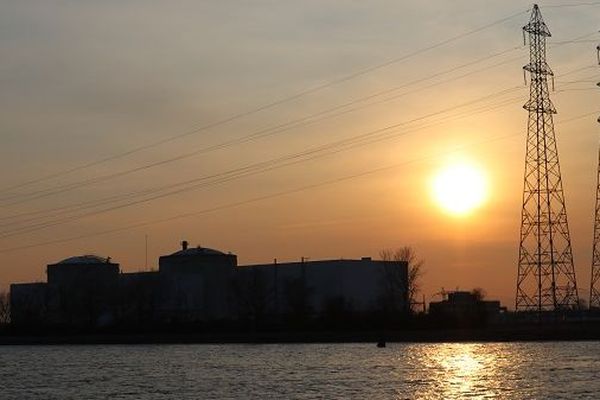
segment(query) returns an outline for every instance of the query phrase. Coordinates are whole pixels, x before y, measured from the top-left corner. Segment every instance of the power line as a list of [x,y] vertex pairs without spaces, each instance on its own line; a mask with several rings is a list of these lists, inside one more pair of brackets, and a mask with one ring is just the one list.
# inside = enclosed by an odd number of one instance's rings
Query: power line
[[126,157],[139,152],[217,127],[242,118],[292,101],[317,92],[327,88],[356,78],[391,65],[396,64],[464,38],[508,21],[530,11],[526,9],[487,24],[409,53],[363,69],[319,85],[304,90],[292,95],[271,102],[250,110],[241,112],[220,120],[147,144],[88,163],[30,180],[14,185],[6,187],[1,191],[4,192],[19,188],[69,174],[114,160]]
[[[518,86],[510,89],[506,89],[457,105],[410,120],[398,123],[344,139],[342,139],[295,153],[273,159],[252,164],[215,174],[200,177],[160,187],[150,192],[159,193],[149,198],[134,200],[125,204],[111,207],[98,211],[94,211],[74,217],[67,217],[49,224],[44,222],[30,226],[0,233],[0,238],[26,233],[39,229],[71,221],[75,218],[77,219],[111,211],[130,206],[185,192],[209,185],[225,182],[261,172],[263,169],[270,170],[306,161],[306,157],[311,157],[307,160],[313,159],[315,155],[320,156],[336,153],[337,148],[344,149],[349,146],[364,145],[380,140],[388,135],[393,135],[393,130],[404,126],[446,113],[492,98],[502,95],[524,87]],[[170,192],[160,194],[161,191],[174,189]]]
[[[96,199],[92,201],[47,209],[26,212],[8,216],[0,217],[0,221],[4,221],[14,219],[20,217],[24,217],[38,215],[42,213],[49,213],[57,211],[61,211],[72,208],[77,208],[81,206],[96,205],[100,203],[110,202],[116,200],[120,200],[127,197],[143,195],[158,191],[158,189],[145,189],[147,190],[138,191],[122,195],[113,195],[100,199]],[[491,98],[495,96],[504,94],[505,90],[485,96]],[[4,226],[14,224],[14,223],[8,223],[0,224],[0,226]],[[408,124],[414,121],[410,120],[408,121],[404,121],[403,124]],[[513,88],[517,89],[518,87]]]
[[[77,188],[73,186],[69,185],[65,187],[60,187],[51,192],[44,192],[40,193],[36,192],[37,197],[29,199],[27,200],[32,200],[50,195],[56,194]],[[37,215],[42,211],[34,211],[32,212],[24,213],[11,216],[0,217],[0,221],[8,219],[12,219],[20,216]],[[590,66],[584,66],[559,75],[561,77],[573,74],[592,67]],[[451,79],[450,80],[459,79],[477,72],[480,72],[488,69],[487,67],[481,69],[475,70]],[[476,61],[459,66],[451,69],[457,69],[467,65],[479,62],[490,57],[509,51],[510,49],[491,56],[485,57]],[[66,208],[70,208],[72,206],[66,206],[44,210],[49,212],[62,210]],[[404,92],[404,93],[385,99],[379,102],[388,101],[410,92]],[[494,67],[503,65],[515,59],[510,59],[500,63],[495,64]],[[4,206],[7,206],[15,204],[21,204],[22,202],[23,201],[4,204]],[[356,110],[356,108],[343,111],[342,114]],[[425,87],[426,88],[432,87],[442,82],[438,82]],[[164,160],[157,163],[159,164],[170,160]],[[201,150],[209,150],[212,148],[205,148]],[[93,182],[84,182],[87,183],[96,183],[95,181]],[[118,199],[121,196],[114,196]],[[378,104],[376,103],[372,103],[368,105]],[[252,134],[245,137],[254,135],[254,133]],[[143,190],[141,194],[145,194]],[[423,78],[423,80],[430,78]],[[567,85],[569,82],[565,82]],[[106,176],[100,178],[106,178]],[[135,195],[138,192],[134,192]],[[383,92],[390,91],[387,90]],[[376,95],[371,95],[370,97]],[[443,82],[447,82],[447,80]]]
[[571,8],[589,6],[595,6],[600,5],[600,2],[581,2],[577,3],[567,3],[552,5],[544,5],[544,8]]
[[35,200],[45,197],[63,193],[77,189],[150,169],[199,155],[260,139],[335,117],[343,115],[368,107],[391,101],[407,95],[416,93],[444,83],[452,82],[489,69],[498,67],[519,59],[519,56],[496,64],[465,73],[461,75],[408,91],[374,102],[344,110],[344,108],[373,99],[422,82],[483,62],[519,49],[522,47],[514,47],[509,49],[425,77],[391,88],[380,91],[313,114],[272,127],[261,129],[239,138],[229,140],[166,159],[114,173],[70,183],[56,187],[26,193],[16,194],[0,199],[5,207],[20,204],[25,201]]
[[[275,198],[337,184],[342,182],[367,176],[391,170],[407,165],[435,158],[461,150],[465,148],[476,146],[510,138],[521,135],[520,132],[468,144],[446,152],[441,152],[427,156],[407,161],[365,171],[314,184],[303,186],[299,188],[274,193],[241,201],[213,207],[193,212],[179,214],[169,217],[147,221],[93,233],[74,236],[66,238],[50,240],[33,244],[0,249],[0,254],[50,245],[74,241],[76,240],[112,234],[147,226],[185,218],[196,217],[202,215],[227,209],[234,208]],[[597,113],[600,111],[594,111],[563,121],[562,123],[571,122]]]
[[[335,148],[323,154],[312,154],[307,158],[283,160],[287,162],[280,164],[273,164],[269,165],[270,161],[266,162],[260,169],[255,169],[249,168],[244,171],[236,171],[236,174],[222,177],[214,181],[205,182],[171,192],[156,195],[154,197],[112,207],[107,209],[91,212],[87,214],[67,217],[60,220],[48,222],[23,228],[17,231],[9,232],[4,232],[0,237],[5,237],[23,234],[58,225],[90,216],[99,214],[141,203],[143,203],[180,193],[216,185],[259,173],[265,172],[312,160],[358,147],[380,141],[392,139],[400,135],[404,135],[431,126],[431,125],[402,132],[398,134],[390,133],[386,136],[380,136],[366,142],[359,142],[353,143],[344,148]],[[522,97],[510,99],[510,102],[521,101]],[[484,107],[480,112],[490,111],[489,107]],[[501,107],[510,104],[507,102],[502,102]],[[588,113],[573,119],[581,118],[590,114]]]
[[570,89],[564,89],[556,90],[555,92],[559,93],[562,92],[583,91],[596,91],[599,89],[595,88],[574,88]]
[[[51,210],[36,211],[28,213],[23,213],[20,215],[38,215],[44,211],[56,211],[67,210],[71,207],[73,211],[92,208],[100,205],[109,204],[114,201],[118,201],[124,199],[147,195],[190,183],[190,181],[186,181],[174,185],[170,185],[153,190],[152,189],[123,195],[112,196],[107,199],[102,199],[100,202],[94,201],[89,204],[80,204],[72,206],[59,207]],[[286,156],[281,159],[277,159],[244,167],[239,169],[218,174],[215,177],[225,177],[221,182],[224,182],[260,172],[260,170],[256,172],[251,172],[257,167],[268,167],[270,163],[285,161],[291,156]],[[149,199],[145,199],[138,201],[134,201],[127,204],[111,208],[106,210],[102,210],[92,213],[91,215],[108,211],[118,208],[122,208],[130,205],[137,204],[141,202],[145,202],[185,191],[192,190],[198,187],[202,187],[203,183],[199,185],[194,185],[193,187],[180,189],[174,192],[158,195]],[[517,48],[512,49],[508,49],[498,53],[452,68],[451,70],[462,68],[467,65],[470,65],[510,51]],[[3,232],[7,235],[13,235],[15,232],[22,233],[23,229],[29,230],[33,227],[26,227],[24,228],[19,228],[15,231]],[[33,218],[28,220],[2,224],[4,226],[8,226],[39,219],[37,218]],[[573,70],[562,75],[563,76],[568,75],[590,67],[584,67]],[[208,178],[214,178],[215,176],[210,176],[192,180],[192,181],[205,180]],[[34,227],[47,227],[49,223],[44,223],[38,224]],[[361,145],[372,143],[378,139],[363,143],[357,143]],[[275,167],[278,168],[290,165],[290,162]],[[89,213],[82,216],[69,217],[72,218],[81,218],[90,215]],[[10,216],[2,218],[2,220],[18,217],[16,216]],[[477,71],[472,71],[458,77],[463,77]],[[208,182],[211,185],[221,183],[218,181]],[[310,155],[310,151],[308,154],[304,153],[298,154],[302,156]],[[400,124],[403,125],[415,121],[408,121]],[[430,77],[420,79],[423,80],[431,79]],[[351,148],[357,146],[350,143]],[[329,153],[330,154],[338,152],[334,150]],[[393,89],[389,89],[384,92],[390,92]],[[53,217],[61,214],[56,214],[48,217]],[[268,170],[274,169],[274,167],[269,167]],[[231,175],[234,174],[239,174],[241,173],[244,175]],[[54,226],[57,222],[51,222]],[[444,110],[440,112],[446,112],[449,110]],[[346,144],[346,148],[341,150],[346,150],[348,147]],[[307,161],[305,160],[300,160],[300,162]],[[479,70],[485,70],[487,67]],[[438,73],[436,75],[440,75],[443,73]],[[461,107],[465,105],[465,104],[458,106]],[[417,118],[416,120],[423,119],[421,118]],[[292,162],[291,164],[298,163],[296,162]],[[388,98],[383,101],[389,100]],[[382,130],[388,129],[387,127]],[[293,157],[299,157],[297,155]],[[501,94],[501,92],[496,94]],[[480,101],[480,99],[475,101]]]
[[[290,159],[295,159],[303,156],[305,157],[316,151],[311,149],[307,154],[306,151],[272,160],[258,163],[216,174],[168,185],[154,189],[146,190],[139,192],[133,192],[122,197],[118,196],[110,196],[107,200],[93,201],[87,204],[85,203],[73,206],[71,212],[74,211],[92,208],[105,204],[139,196],[150,195],[166,190],[187,185],[198,181],[202,182],[191,187],[185,187],[169,193],[163,194],[159,194],[149,199],[145,199],[137,201],[133,201],[124,205],[109,208],[109,209],[99,211],[100,213],[139,203],[148,201],[191,190],[200,187],[206,187],[206,181],[212,179],[221,179],[221,181],[209,181],[208,185],[213,185],[254,174],[265,170],[260,170],[256,171],[257,168],[265,168],[271,165],[286,162]],[[344,146],[352,145],[352,141],[359,139],[364,141],[364,135],[367,139],[374,134],[387,131],[391,127],[387,127],[348,139],[344,139],[333,143],[333,152],[331,151],[332,144],[326,145],[325,149],[317,147],[317,151],[328,150],[332,153],[336,153],[335,146],[339,145]],[[521,87],[516,87],[511,89],[505,90],[456,106],[440,111],[439,113],[445,113],[461,107],[481,101],[488,98],[492,98],[515,89],[519,89]],[[433,113],[428,115],[394,125],[392,128],[404,125],[435,116],[439,114]],[[20,224],[34,220],[38,220],[40,218],[31,218],[28,220],[5,223],[0,225],[4,227]],[[46,227],[48,222],[43,222],[36,225],[36,227]],[[29,230],[33,227],[16,228],[19,233],[24,229]],[[509,104],[521,97],[505,101],[504,104]],[[564,74],[567,75],[585,68],[579,68]],[[361,145],[372,143],[378,139],[376,138],[367,142]],[[59,207],[58,211],[67,208],[67,214],[70,207]],[[14,231],[6,232],[5,230],[4,234],[13,235]],[[468,115],[474,112],[465,110],[464,114]],[[289,164],[281,164],[275,168],[281,168]],[[480,112],[486,110],[489,106],[485,106]],[[84,215],[95,214],[99,212],[92,212]],[[47,216],[50,217],[59,216],[60,214]],[[32,213],[40,215],[37,211]],[[382,139],[387,139],[384,135]],[[268,168],[269,171],[274,168]],[[411,131],[415,131],[414,127]],[[307,161],[301,159],[300,161]],[[431,125],[425,126],[430,127]]]
[[[111,196],[101,199],[54,208],[23,213],[11,216],[0,217],[0,221],[5,221],[20,217],[31,217],[28,219],[1,223],[0,226],[4,228],[28,222],[40,220],[38,218],[50,218],[73,212],[97,207],[103,205],[140,196],[149,195],[153,193],[157,193],[164,189],[162,187],[152,189],[148,189],[123,195]],[[412,128],[404,133],[409,133],[439,125],[449,121],[451,121],[474,115],[479,113],[486,112],[509,105],[522,100],[521,96],[492,104],[470,111],[466,111],[450,118],[446,117],[440,119],[434,123]],[[44,213],[49,213],[50,215],[39,217],[35,216]],[[211,185],[221,183],[225,181],[220,182],[210,182]],[[240,175],[236,175],[232,178],[240,178]],[[231,175],[226,181],[230,180]],[[248,176],[247,172],[244,176]],[[62,213],[59,211],[67,211]]]
[[[282,158],[256,164],[236,169],[213,175],[203,177],[155,189],[146,190],[139,192],[135,192],[121,196],[111,196],[108,198],[97,201],[52,209],[47,211],[58,211],[65,210],[69,213],[68,208],[72,209],[70,212],[92,208],[113,202],[135,197],[140,196],[148,195],[191,183],[197,181],[202,181],[206,182],[191,187],[180,189],[174,192],[164,194],[155,196],[149,199],[145,199],[138,201],[134,201],[127,204],[78,216],[72,216],[67,218],[67,222],[75,218],[83,218],[83,217],[109,211],[114,209],[121,208],[142,202],[146,202],[152,200],[185,191],[192,190],[199,187],[203,187],[207,186],[206,179],[218,178],[222,181],[216,181],[208,182],[208,186],[236,179],[257,173],[267,171],[265,170],[256,170],[257,167],[263,168],[270,167],[266,170],[274,169],[268,165],[279,162],[286,162],[290,157],[289,155]],[[31,231],[34,226],[27,226],[8,231],[1,232],[9,236],[16,234],[24,233],[23,230]],[[468,104],[483,100],[484,99],[502,94],[507,91],[505,90],[499,92],[471,102],[440,111],[440,113],[447,112],[458,107],[462,107]],[[55,225],[60,222],[61,223],[66,220],[63,218],[62,220],[50,222],[50,226],[48,222],[43,222],[35,225],[35,228],[42,228]],[[28,220],[5,223],[0,226],[4,227],[40,219],[38,218],[31,218]],[[588,67],[582,67],[563,74],[568,75],[587,68]],[[302,152],[292,157],[311,155],[309,153]],[[438,113],[434,113],[427,116],[415,119],[418,120],[431,117]],[[345,139],[340,141],[342,145],[349,140],[356,140],[356,138]],[[512,99],[508,102],[504,101],[500,106],[511,103],[517,99]],[[24,215],[39,215],[39,211],[28,213]],[[368,144],[378,140],[371,140],[366,143],[357,143],[360,145]],[[416,120],[410,120],[399,125],[405,125]],[[289,161],[288,164],[283,164],[275,167],[280,168],[289,165]],[[485,111],[490,107],[486,106],[478,112]],[[56,217],[61,213],[47,216],[48,217]],[[329,154],[339,152],[334,149]],[[465,112],[465,115],[473,113],[472,112]],[[367,137],[373,133],[368,133]],[[300,162],[307,161],[301,159]],[[384,131],[389,128],[383,128]],[[346,148],[341,150],[348,150]],[[354,144],[352,147],[356,147]],[[11,217],[5,217],[4,219]],[[380,130],[374,131],[379,132]]]
[[591,39],[587,40],[580,40],[562,41],[550,42],[547,44],[556,46],[557,45],[573,44],[586,43],[597,43],[598,41],[594,39]]
[[[304,117],[271,127],[258,130],[242,137],[226,141],[177,156],[115,173],[67,184],[57,187],[20,194],[11,195],[0,200],[7,200],[27,198],[36,199],[50,195],[62,193],[82,187],[120,177],[166,164],[209,152],[226,148],[236,144],[241,144],[300,127],[326,119],[345,114],[370,106],[383,103],[445,83],[451,82],[491,68],[495,68],[519,58],[514,58],[488,67],[469,72],[465,74],[410,91],[401,93],[393,97],[382,100],[376,103],[371,103],[361,107],[356,107],[345,111],[343,108],[369,100],[452,72],[477,64],[522,48],[523,47],[514,47],[491,55],[415,80],[404,84],[355,99],[351,101]],[[21,203],[19,202],[4,203],[4,207]],[[328,114],[338,110],[344,110],[333,114]],[[323,118],[312,119],[319,116]]]
[[[380,104],[442,84],[454,81],[489,69],[498,67],[519,59],[519,57],[509,59],[497,64],[471,71],[461,75],[406,92],[372,103],[346,110],[344,108],[435,78],[477,64],[522,48],[522,45],[504,50],[423,78],[420,78],[404,84],[355,99],[349,102],[278,125],[272,127],[261,129],[250,134],[196,150],[173,157],[126,170],[98,177],[86,179],[51,188],[25,193],[21,193],[5,196],[0,201],[17,199],[21,200],[3,204],[4,207],[22,203],[22,201],[35,200],[44,197],[63,193],[87,186],[103,182],[164,165],[213,151],[224,149],[237,144],[242,144],[315,123],[330,118],[342,115],[375,105]],[[560,42],[557,46],[578,42],[578,40],[592,35],[597,32],[592,32],[566,41]]]

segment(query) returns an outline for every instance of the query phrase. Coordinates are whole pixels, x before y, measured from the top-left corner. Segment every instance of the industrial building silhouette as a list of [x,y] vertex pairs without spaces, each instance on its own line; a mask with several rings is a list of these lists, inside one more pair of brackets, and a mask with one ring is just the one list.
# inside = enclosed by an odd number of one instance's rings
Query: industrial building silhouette
[[404,315],[409,311],[407,273],[408,267],[406,262],[372,260],[372,258],[308,261],[237,266],[237,255],[203,247],[190,247],[185,240],[180,251],[160,257],[158,271],[130,273],[121,272],[120,265],[107,258],[91,255],[75,256],[47,266],[47,283],[12,284],[10,293],[12,324],[17,327],[53,326],[58,327],[96,328],[124,325],[131,326],[201,324],[208,326],[229,325],[246,321],[265,321],[282,324],[305,319],[313,320],[339,318],[355,319],[375,315]]

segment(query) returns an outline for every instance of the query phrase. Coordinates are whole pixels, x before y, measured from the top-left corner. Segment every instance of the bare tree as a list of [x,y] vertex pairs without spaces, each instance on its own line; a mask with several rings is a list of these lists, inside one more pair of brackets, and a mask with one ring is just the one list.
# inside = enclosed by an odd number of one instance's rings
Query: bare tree
[[[406,262],[408,267],[407,274],[407,294],[408,306],[412,312],[414,307],[417,303],[417,296],[420,291],[421,280],[424,273],[424,260],[417,257],[416,252],[412,246],[404,246],[396,249],[385,249],[380,252],[380,257],[383,261]],[[393,291],[397,291],[403,284],[399,275],[399,269],[395,268],[391,269],[386,269],[386,277],[388,290]]]
[[474,296],[475,300],[480,301],[484,300],[486,296],[486,293],[484,289],[480,288],[474,288],[471,292],[472,295]]
[[0,292],[0,326],[3,325],[8,325],[10,322],[10,298],[9,293],[5,292]]

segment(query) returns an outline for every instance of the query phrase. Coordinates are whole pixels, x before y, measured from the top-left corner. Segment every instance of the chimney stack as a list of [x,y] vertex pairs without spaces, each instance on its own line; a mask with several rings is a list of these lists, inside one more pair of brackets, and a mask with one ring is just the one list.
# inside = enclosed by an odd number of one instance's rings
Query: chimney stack
[[182,250],[187,250],[188,248],[188,241],[186,240],[184,240],[181,242]]

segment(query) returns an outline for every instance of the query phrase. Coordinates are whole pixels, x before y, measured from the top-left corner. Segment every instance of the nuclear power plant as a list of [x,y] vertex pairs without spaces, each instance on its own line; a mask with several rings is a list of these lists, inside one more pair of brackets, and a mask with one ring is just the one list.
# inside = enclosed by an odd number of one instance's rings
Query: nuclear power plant
[[149,272],[123,273],[118,263],[109,258],[90,255],[71,257],[47,266],[47,283],[12,284],[10,289],[12,322],[15,327],[58,327],[97,328],[117,325],[206,324],[210,325],[231,324],[237,321],[267,321],[274,324],[302,319],[322,319],[341,315],[349,319],[368,318],[379,313],[402,315],[408,313],[408,284],[407,263],[400,261],[377,261],[370,258],[308,261],[303,259],[299,262],[238,266],[236,255],[204,247],[189,247],[187,241],[183,241],[181,249],[171,254],[160,257],[158,271]]

